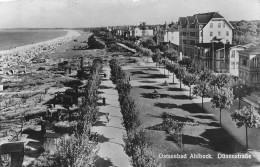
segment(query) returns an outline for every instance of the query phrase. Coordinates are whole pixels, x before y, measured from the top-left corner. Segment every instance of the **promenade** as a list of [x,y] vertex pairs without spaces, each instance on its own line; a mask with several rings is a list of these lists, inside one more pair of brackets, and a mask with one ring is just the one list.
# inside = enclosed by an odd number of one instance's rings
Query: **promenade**
[[[126,132],[122,124],[122,115],[120,111],[120,106],[118,100],[118,93],[115,86],[109,78],[110,76],[110,67],[104,67],[103,69],[107,76],[106,78],[102,80],[100,92],[101,91],[101,96],[106,98],[106,106],[100,106],[99,109],[100,115],[99,120],[92,128],[92,132],[98,132],[99,145],[98,158],[95,165],[97,167],[107,167],[111,166],[116,167],[131,167],[130,158],[126,154],[123,147],[124,145],[123,136]],[[109,118],[111,119],[107,123],[106,113],[109,113]]]

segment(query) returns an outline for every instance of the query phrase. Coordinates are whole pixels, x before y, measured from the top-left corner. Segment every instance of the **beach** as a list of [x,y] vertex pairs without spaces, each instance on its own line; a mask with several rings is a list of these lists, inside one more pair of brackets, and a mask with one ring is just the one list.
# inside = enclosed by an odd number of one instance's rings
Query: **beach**
[[43,53],[46,53],[51,52],[60,46],[76,38],[81,35],[76,31],[72,30],[67,30],[67,34],[64,36],[49,40],[42,42],[32,44],[23,46],[21,46],[8,50],[6,50],[0,51],[0,64],[1,62],[3,68],[7,68],[16,65],[20,65],[24,63],[30,63],[30,60],[35,57]]

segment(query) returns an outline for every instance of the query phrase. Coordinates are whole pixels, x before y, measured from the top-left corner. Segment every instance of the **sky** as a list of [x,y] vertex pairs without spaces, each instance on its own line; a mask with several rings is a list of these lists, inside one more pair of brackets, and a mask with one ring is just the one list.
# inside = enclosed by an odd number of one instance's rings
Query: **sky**
[[244,20],[260,20],[260,0],[0,0],[0,28],[64,28],[87,27],[105,26],[126,25],[137,25],[141,22],[145,22],[148,24],[163,24],[165,21],[170,22],[172,21],[177,22],[179,17],[190,16],[198,13],[213,12],[218,12],[229,21]]

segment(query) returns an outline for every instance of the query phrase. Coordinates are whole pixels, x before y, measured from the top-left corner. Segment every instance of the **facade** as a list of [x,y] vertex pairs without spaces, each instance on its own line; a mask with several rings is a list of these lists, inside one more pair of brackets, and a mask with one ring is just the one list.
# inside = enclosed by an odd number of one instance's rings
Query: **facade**
[[173,26],[171,26],[171,27],[167,25],[167,24],[166,22],[163,28],[158,28],[157,35],[156,33],[157,40],[157,44],[165,42],[168,42],[173,44],[179,46],[179,32],[177,28]]
[[152,29],[141,29],[140,27],[136,27],[132,29],[131,32],[131,36],[134,37],[140,37],[153,36],[154,30]]
[[194,52],[194,61],[199,63],[203,65],[209,69],[217,73],[230,73],[229,68],[230,70],[230,65],[229,67],[230,61],[230,49],[232,46],[233,45],[221,43],[223,42],[216,43],[212,42],[214,43],[198,43],[194,45],[195,49],[193,49],[197,52]]
[[186,56],[193,57],[193,54],[196,52],[194,46],[197,43],[210,43],[215,39],[216,39],[224,43],[232,43],[232,30],[234,29],[231,24],[227,21],[226,22],[225,18],[218,13],[216,12],[210,12],[212,13],[208,13],[196,14],[192,16],[182,17],[179,18],[178,23],[179,35],[179,39],[180,51]]
[[238,51],[239,53],[239,81],[253,87],[259,87],[260,85],[260,46],[252,48],[242,51]]
[[236,76],[238,77],[239,75],[239,51],[245,50],[247,48],[244,46],[237,45],[239,46],[234,46],[229,49],[229,71],[231,75]]

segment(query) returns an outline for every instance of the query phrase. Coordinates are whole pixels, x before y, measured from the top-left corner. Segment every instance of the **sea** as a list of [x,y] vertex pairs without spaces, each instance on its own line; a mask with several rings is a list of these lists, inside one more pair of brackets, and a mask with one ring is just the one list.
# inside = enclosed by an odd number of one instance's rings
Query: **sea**
[[65,30],[49,29],[11,29],[7,30],[0,30],[0,51],[2,50],[6,50],[14,48],[19,46],[23,46],[31,44],[45,41],[49,40],[63,36],[67,34],[67,31]]

